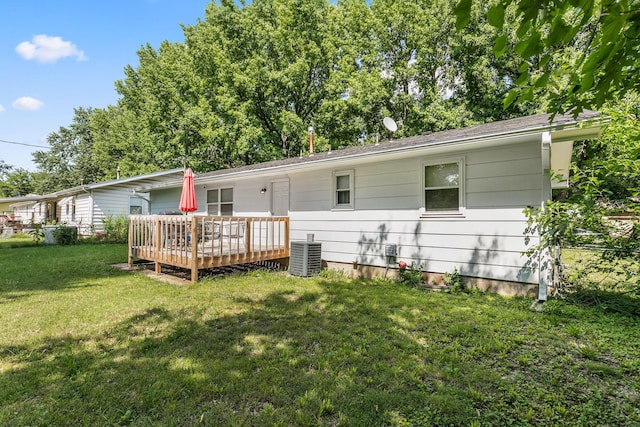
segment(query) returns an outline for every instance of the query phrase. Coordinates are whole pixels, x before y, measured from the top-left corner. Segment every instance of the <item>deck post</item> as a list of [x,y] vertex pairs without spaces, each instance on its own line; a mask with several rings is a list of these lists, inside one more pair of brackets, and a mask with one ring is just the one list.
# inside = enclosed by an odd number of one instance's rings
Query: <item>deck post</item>
[[133,233],[133,219],[129,217],[128,232],[128,262],[129,268],[133,268],[133,242],[134,238]]
[[286,217],[284,222],[285,224],[284,248],[285,252],[285,256],[289,256],[289,241],[290,237],[289,232],[289,217]]
[[191,270],[191,281],[195,283],[198,281],[198,255],[197,251],[198,245],[198,218],[192,215],[191,222],[191,255],[192,259]]
[[251,244],[251,238],[252,219],[250,218],[246,218],[245,240],[245,258],[249,257],[249,260],[252,261],[253,259],[253,254],[250,252],[252,251]]
[[156,256],[155,267],[155,272],[159,274],[161,271],[161,265],[158,259],[161,255],[162,251],[162,235],[161,220],[159,217],[156,222],[156,236],[155,247],[156,251],[155,252]]

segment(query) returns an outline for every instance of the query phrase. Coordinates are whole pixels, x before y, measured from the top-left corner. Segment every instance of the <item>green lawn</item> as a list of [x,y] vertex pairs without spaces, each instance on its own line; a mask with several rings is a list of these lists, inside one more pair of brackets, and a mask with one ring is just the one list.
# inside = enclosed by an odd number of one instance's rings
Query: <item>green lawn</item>
[[55,425],[91,426],[114,425],[342,425],[365,426],[453,425],[457,426],[522,425],[599,425],[634,426],[640,424],[640,329],[638,317],[609,312],[600,306],[588,306],[557,300],[548,302],[544,313],[531,312],[529,299],[505,298],[489,294],[451,294],[425,291],[386,281],[354,281],[330,275],[309,279],[293,278],[281,273],[252,273],[179,286],[111,268],[109,264],[126,261],[125,245],[3,248],[0,244],[0,426]]

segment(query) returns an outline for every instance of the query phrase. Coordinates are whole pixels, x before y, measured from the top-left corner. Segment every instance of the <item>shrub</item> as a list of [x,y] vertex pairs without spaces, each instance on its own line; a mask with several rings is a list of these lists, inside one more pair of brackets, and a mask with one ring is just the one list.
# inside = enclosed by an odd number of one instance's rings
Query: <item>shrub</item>
[[465,290],[464,283],[462,278],[456,267],[453,272],[448,272],[444,273],[443,278],[443,283],[453,292],[461,292]]
[[104,237],[105,241],[112,243],[128,243],[128,218],[125,216],[109,216],[103,220],[104,230]]
[[57,245],[72,245],[78,243],[78,236],[77,227],[61,226],[57,226],[53,231],[53,236]]
[[33,240],[36,244],[41,244],[44,240],[44,232],[41,226],[36,226],[38,227],[31,228],[27,233]]
[[400,282],[412,286],[418,286],[424,282],[422,270],[422,265],[418,265],[416,266],[413,262],[409,267],[402,260],[399,264],[400,268],[399,272]]

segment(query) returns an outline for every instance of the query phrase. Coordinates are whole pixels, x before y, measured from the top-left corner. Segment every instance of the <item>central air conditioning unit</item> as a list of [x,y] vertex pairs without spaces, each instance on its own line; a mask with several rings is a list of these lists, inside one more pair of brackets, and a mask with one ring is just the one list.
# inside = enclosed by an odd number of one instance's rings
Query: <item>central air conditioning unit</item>
[[308,277],[321,272],[321,242],[305,241],[291,241],[289,269],[290,274],[297,276]]

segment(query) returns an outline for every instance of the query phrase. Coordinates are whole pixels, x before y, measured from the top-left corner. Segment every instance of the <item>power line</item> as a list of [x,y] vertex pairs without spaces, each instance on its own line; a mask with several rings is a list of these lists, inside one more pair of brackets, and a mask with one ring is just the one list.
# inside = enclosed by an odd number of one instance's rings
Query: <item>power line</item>
[[19,145],[33,147],[40,148],[44,148],[49,149],[52,147],[39,145],[18,142],[5,140],[0,139],[0,142],[5,143]]

